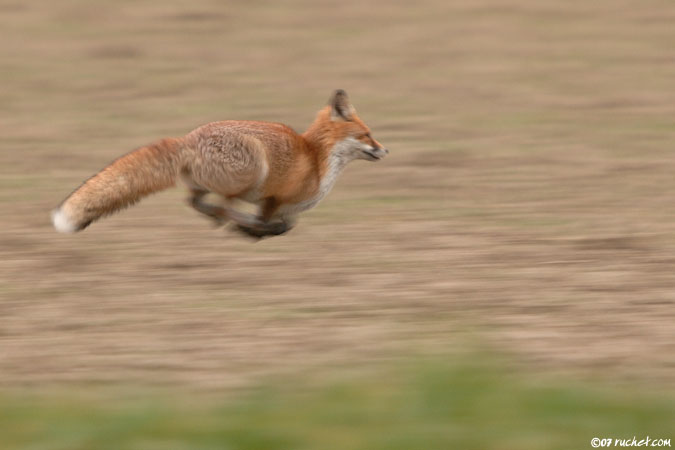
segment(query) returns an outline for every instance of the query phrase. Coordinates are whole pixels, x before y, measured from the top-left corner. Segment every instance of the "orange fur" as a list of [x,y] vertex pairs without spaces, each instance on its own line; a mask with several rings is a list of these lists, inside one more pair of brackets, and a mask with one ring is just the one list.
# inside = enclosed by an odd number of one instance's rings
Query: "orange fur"
[[[172,186],[179,176],[194,194],[193,205],[202,212],[213,216],[225,213],[215,207],[201,204],[199,199],[207,192],[213,192],[227,199],[237,198],[259,204],[261,208],[260,217],[266,221],[272,218],[287,205],[299,205],[300,210],[311,204],[313,198],[320,199],[332,185],[326,187],[322,181],[331,170],[340,172],[335,167],[335,158],[353,159],[350,152],[348,156],[333,154],[338,143],[347,142],[379,153],[372,160],[381,158],[386,150],[370,136],[370,131],[356,114],[343,91],[336,91],[329,106],[322,109],[306,132],[300,135],[284,124],[253,121],[228,121],[209,123],[194,130],[182,138],[164,139],[123,156],[86,181],[66,199],[53,214],[54,225],[61,231],[79,231],[95,220],[132,204],[149,194]],[[344,147],[343,153],[351,149]]]

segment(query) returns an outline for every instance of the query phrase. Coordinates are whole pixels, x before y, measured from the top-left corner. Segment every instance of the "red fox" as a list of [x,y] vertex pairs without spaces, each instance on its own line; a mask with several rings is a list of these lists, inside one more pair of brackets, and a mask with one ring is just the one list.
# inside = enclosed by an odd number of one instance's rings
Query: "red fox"
[[[52,212],[52,221],[57,231],[70,233],[82,230],[96,220],[135,203],[145,196],[172,186],[179,177],[190,191],[189,203],[192,207],[221,224],[231,219],[238,231],[257,238],[283,234],[294,226],[297,214],[316,206],[333,187],[338,176],[347,163],[358,158],[376,162],[388,154],[388,150],[372,137],[369,129],[357,115],[345,91],[337,89],[305,133],[299,134],[284,124],[255,121],[225,121],[209,123],[194,130],[181,138],[168,138],[140,148],[119,158],[83,183]],[[258,215],[240,212],[229,206],[227,200],[238,199],[258,205]],[[214,193],[226,200],[224,207],[202,201],[208,193]]]

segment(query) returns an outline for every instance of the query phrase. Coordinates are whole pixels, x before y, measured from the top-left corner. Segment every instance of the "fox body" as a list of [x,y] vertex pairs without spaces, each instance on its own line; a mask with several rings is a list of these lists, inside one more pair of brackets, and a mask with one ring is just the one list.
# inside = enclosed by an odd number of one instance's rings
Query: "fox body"
[[[337,89],[305,133],[299,134],[284,124],[253,121],[221,121],[201,126],[183,137],[163,139],[123,156],[86,181],[68,197],[52,213],[53,225],[60,232],[75,232],[83,229],[96,220],[137,202],[149,194],[173,186],[179,177],[191,192],[189,202],[195,209],[221,223],[232,219],[238,230],[254,237],[283,234],[294,225],[298,213],[313,207],[331,190],[338,176],[347,163],[358,158],[376,162],[389,152],[371,136],[369,129],[357,115],[345,92]],[[258,215],[243,213],[230,207],[228,200],[238,199],[258,205]],[[225,199],[224,206],[205,203],[202,198],[211,192]]]

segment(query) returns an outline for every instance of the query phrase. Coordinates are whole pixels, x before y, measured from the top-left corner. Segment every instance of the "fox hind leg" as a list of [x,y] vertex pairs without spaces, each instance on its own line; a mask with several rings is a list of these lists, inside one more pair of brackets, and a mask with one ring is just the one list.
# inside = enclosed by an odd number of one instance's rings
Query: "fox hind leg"
[[261,208],[261,212],[259,216],[243,212],[238,211],[228,206],[222,206],[214,205],[204,201],[204,197],[211,192],[201,187],[189,186],[190,196],[187,201],[195,210],[213,219],[218,227],[230,220],[235,223],[233,227],[236,231],[257,239],[267,236],[274,236],[284,234],[293,227],[293,221],[279,220],[270,221],[272,214],[277,209],[268,202]]
[[230,207],[224,207],[211,204],[202,200],[210,192],[205,189],[190,188],[191,195],[188,200],[189,204],[197,211],[213,219],[218,227],[229,220],[233,221],[237,230],[252,237],[258,238],[269,235],[276,235],[283,234],[287,229],[283,222],[277,222],[269,223],[254,215],[238,211]]
[[210,192],[206,190],[195,188],[190,188],[190,195],[188,202],[195,210],[211,218],[215,221],[216,226],[221,226],[229,219],[225,208],[205,202],[203,198]]

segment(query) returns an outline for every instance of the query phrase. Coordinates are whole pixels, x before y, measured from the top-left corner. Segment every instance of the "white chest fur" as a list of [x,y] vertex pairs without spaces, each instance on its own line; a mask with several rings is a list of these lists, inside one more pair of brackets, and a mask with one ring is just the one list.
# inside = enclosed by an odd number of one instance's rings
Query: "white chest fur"
[[354,159],[351,155],[351,150],[354,145],[354,139],[348,138],[335,145],[330,154],[325,173],[320,181],[318,190],[315,196],[303,201],[293,204],[283,205],[280,211],[283,215],[293,215],[312,208],[318,204],[333,188],[338,177],[344,168],[350,161]]

